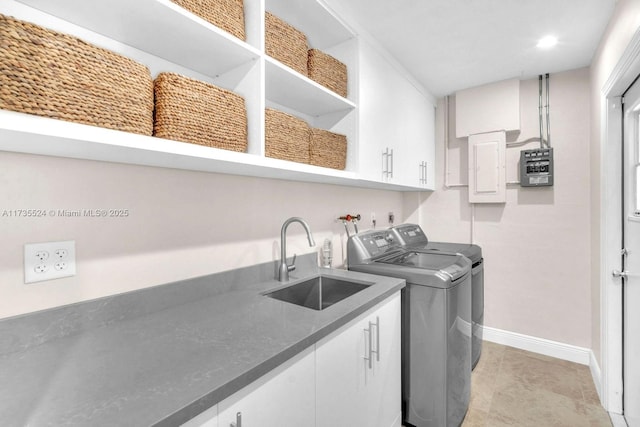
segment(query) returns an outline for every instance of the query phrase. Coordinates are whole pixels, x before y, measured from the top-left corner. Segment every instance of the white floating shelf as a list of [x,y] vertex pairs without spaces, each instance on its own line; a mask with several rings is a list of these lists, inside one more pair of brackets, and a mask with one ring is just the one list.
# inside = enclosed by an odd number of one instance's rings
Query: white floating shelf
[[16,152],[41,155],[159,167],[271,178],[350,185],[357,185],[355,173],[268,158],[256,155],[241,153],[113,130],[14,112],[0,110],[0,151]]
[[289,68],[268,56],[265,60],[266,68],[266,96],[268,100],[306,114],[317,117],[325,114],[353,110],[356,106],[353,102],[338,95],[305,76]]
[[67,0],[17,0],[22,3],[117,41],[206,75],[215,77],[259,57],[261,53],[255,48],[213,25],[168,0],[99,0],[89,1]]

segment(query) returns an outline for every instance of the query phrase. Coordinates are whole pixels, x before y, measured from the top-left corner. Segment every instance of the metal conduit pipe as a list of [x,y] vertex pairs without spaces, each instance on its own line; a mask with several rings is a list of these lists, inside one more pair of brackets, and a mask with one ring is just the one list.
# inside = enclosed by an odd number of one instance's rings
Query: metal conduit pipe
[[547,147],[551,147],[550,128],[550,113],[549,90],[549,75],[548,72],[545,76],[546,90],[546,134],[547,138],[546,139],[546,143]]
[[543,77],[542,75],[539,75],[539,128],[540,148],[542,149],[544,144],[543,137],[543,115],[542,111],[543,107],[543,85],[542,81]]

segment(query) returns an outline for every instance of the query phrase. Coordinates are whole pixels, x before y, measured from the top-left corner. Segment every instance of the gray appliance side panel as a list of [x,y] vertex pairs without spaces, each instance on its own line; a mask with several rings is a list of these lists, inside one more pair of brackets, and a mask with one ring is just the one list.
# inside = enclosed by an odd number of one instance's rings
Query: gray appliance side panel
[[471,355],[471,277],[469,276],[452,288],[446,289],[437,289],[421,286],[407,285],[404,303],[409,309],[405,311],[405,332],[403,362],[406,366],[403,387],[403,396],[405,408],[405,421],[418,427],[449,426],[456,426],[460,425],[467,411],[470,395]]
[[405,411],[405,421],[415,426],[446,426],[447,369],[446,364],[447,333],[446,322],[446,290],[408,284],[403,291],[403,366],[405,370],[403,377],[403,399]]
[[448,351],[447,372],[447,382],[449,389],[447,403],[447,426],[457,426],[461,424],[467,411],[470,399],[472,351],[472,308],[471,277],[467,277],[463,282],[448,291],[447,312],[447,325],[448,329],[447,344]]
[[472,270],[472,308],[473,330],[472,353],[472,367],[475,367],[480,358],[482,350],[483,329],[484,321],[484,264],[482,263]]

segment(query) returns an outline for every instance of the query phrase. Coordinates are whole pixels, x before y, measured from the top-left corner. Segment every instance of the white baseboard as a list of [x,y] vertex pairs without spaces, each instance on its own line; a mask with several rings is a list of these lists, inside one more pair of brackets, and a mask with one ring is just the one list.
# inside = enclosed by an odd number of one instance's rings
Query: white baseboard
[[[595,363],[595,357],[592,357],[593,352],[589,349],[572,345],[544,339],[484,326],[483,329],[483,339],[492,342],[513,347],[524,350],[590,366],[593,376],[594,372],[592,358]],[[599,368],[596,363],[598,378],[598,387],[600,382]]]
[[593,352],[594,351],[590,351],[590,357],[589,364],[590,370],[592,377],[596,390],[601,402],[602,402],[602,385],[601,372],[600,367]]
[[628,425],[625,420],[623,416],[620,414],[609,413],[609,416],[611,420],[613,427],[628,427]]

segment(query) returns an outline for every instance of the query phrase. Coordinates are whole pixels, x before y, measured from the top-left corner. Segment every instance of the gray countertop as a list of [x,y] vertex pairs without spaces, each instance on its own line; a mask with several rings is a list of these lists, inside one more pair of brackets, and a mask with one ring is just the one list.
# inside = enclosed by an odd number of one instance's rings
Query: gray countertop
[[[0,321],[0,426],[82,426],[147,425],[172,426],[181,424],[239,390],[404,287],[403,280],[341,270],[323,270],[322,274],[376,282],[372,286],[322,311],[313,310],[262,296],[263,292],[283,286],[280,282],[264,279],[264,274],[213,275],[139,291],[112,298]],[[307,260],[308,268],[292,275],[291,284],[298,278],[313,276],[318,270]],[[262,273],[271,271],[272,264],[261,265]],[[233,277],[244,278],[245,283],[234,283]],[[160,300],[152,293],[164,293]]]

